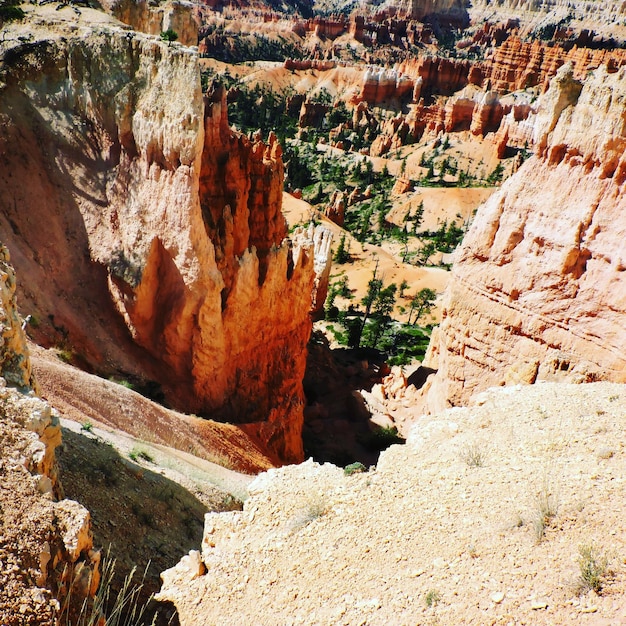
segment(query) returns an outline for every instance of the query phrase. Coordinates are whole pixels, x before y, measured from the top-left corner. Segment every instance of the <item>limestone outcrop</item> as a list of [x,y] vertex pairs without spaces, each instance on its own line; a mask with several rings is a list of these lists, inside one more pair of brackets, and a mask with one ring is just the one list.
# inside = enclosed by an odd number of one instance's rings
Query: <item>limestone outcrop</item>
[[623,244],[626,232],[623,186],[626,180],[626,139],[623,128],[626,88],[626,68],[612,74],[604,67],[595,71],[582,83],[574,78],[571,65],[561,67],[546,94],[538,101],[536,114],[527,120],[533,131],[536,153],[479,209],[473,224],[458,251],[451,282],[444,298],[443,322],[433,337],[424,365],[439,369],[426,385],[429,408],[435,410],[444,405],[465,404],[474,393],[491,385],[549,380],[626,382],[626,353],[623,340],[626,323],[626,266]]
[[24,309],[39,321],[32,335],[42,344],[63,346],[77,363],[105,375],[118,374],[161,389],[167,402],[178,409],[241,424],[284,461],[301,460],[302,389],[314,278],[314,241],[290,244],[281,210],[283,170],[279,144],[271,136],[266,146],[257,136],[251,140],[229,129],[223,90],[202,96],[196,53],[110,24],[89,32],[89,40],[60,27],[57,33],[33,31],[37,42],[25,46],[15,38],[2,71],[0,151],[3,155],[0,223],[10,245],[18,274],[30,278],[17,286]]
[[34,394],[34,384],[26,342],[15,300],[15,278],[7,249],[0,243],[0,326],[3,343],[0,347],[0,468],[3,488],[0,497],[0,536],[0,622],[7,625],[40,624],[58,624],[61,606],[65,612],[63,619],[70,620],[85,598],[94,594],[99,582],[99,553],[93,549],[89,512],[76,502],[63,499],[63,491],[58,474],[55,449],[61,442],[60,420],[57,412]]
[[177,35],[177,41],[188,46],[194,46],[198,44],[198,21],[194,14],[194,3],[184,0],[168,0],[163,3],[155,3],[144,0],[137,1],[121,0],[103,0],[102,5],[104,9],[116,18],[138,31],[153,35],[158,35],[164,31],[173,30]]

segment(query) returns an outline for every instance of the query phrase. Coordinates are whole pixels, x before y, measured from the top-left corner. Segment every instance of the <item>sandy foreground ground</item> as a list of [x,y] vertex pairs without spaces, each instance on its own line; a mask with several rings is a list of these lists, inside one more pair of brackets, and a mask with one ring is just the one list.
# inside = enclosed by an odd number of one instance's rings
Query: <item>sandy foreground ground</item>
[[[311,462],[265,472],[252,483],[244,511],[206,516],[202,554],[206,575],[196,552],[165,576],[164,598],[175,597],[184,623],[348,625],[563,624],[626,625],[626,517],[623,510],[626,469],[626,386],[613,384],[562,385],[546,383],[532,386],[493,389],[478,396],[475,406],[417,418],[406,445],[391,447],[369,472],[346,476],[341,468]],[[591,571],[598,575],[598,593],[592,589]]]

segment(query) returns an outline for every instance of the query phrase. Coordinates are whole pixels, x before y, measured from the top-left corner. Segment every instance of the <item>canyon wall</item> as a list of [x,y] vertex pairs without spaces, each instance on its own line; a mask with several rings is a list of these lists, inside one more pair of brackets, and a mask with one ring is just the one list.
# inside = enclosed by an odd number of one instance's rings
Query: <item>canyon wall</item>
[[501,0],[497,3],[493,3],[488,0],[476,0],[467,8],[473,24],[487,20],[498,21],[515,20],[525,33],[548,27],[571,25],[578,30],[591,29],[606,37],[624,38],[624,24],[626,16],[626,7],[620,2],[610,2],[600,3],[591,1],[573,2],[566,0]]
[[135,30],[149,34],[158,35],[164,31],[172,30],[178,35],[177,40],[184,45],[193,46],[198,44],[199,19],[195,16],[194,11],[196,4],[183,0],[168,0],[163,3],[156,3],[144,0],[102,0],[101,6],[109,13],[122,22],[130,26]]
[[[416,102],[421,98],[429,98],[434,95],[452,95],[470,84],[502,94],[531,87],[539,87],[540,91],[546,91],[550,80],[561,66],[567,63],[572,64],[576,78],[583,79],[588,72],[606,64],[613,72],[626,63],[626,51],[619,49],[596,49],[574,46],[568,49],[561,45],[550,45],[539,40],[525,41],[516,36],[510,36],[500,45],[483,50],[483,60],[475,61],[424,56],[402,62],[395,67],[399,73],[414,80],[416,87],[414,98]],[[485,48],[480,40],[476,45]]]
[[0,608],[0,623],[9,625],[57,624],[61,605],[65,611],[63,619],[72,619],[86,596],[94,594],[99,581],[99,553],[93,550],[89,512],[76,502],[62,499],[63,491],[58,474],[54,449],[62,442],[59,415],[32,392],[34,384],[27,345],[15,299],[15,276],[7,249],[0,243],[0,413],[0,465],[3,487],[0,493]]
[[438,0],[435,2],[431,0],[393,0],[392,2],[388,2],[387,5],[396,7],[399,15],[411,19],[416,20],[421,22],[431,20],[435,18],[444,23],[452,23],[457,26],[468,25],[469,19],[466,4],[463,0]]
[[493,385],[548,380],[626,382],[626,353],[623,334],[626,327],[626,257],[623,245],[626,237],[626,203],[623,192],[626,175],[626,134],[623,121],[626,116],[626,68],[612,74],[600,67],[582,83],[574,78],[571,66],[562,66],[547,92],[539,100],[536,114],[530,120],[536,152],[479,210],[456,256],[451,282],[445,294],[441,327],[434,333],[424,365],[439,370],[425,385],[429,410],[466,403],[475,392]]
[[272,136],[267,146],[257,137],[251,140],[228,129],[224,96],[218,89],[203,97],[196,54],[187,49],[122,29],[114,23],[91,30],[89,38],[76,35],[61,22],[53,29],[33,30],[35,41],[25,45],[16,38],[4,56],[0,110],[1,197],[0,223],[11,247],[18,275],[29,279],[18,284],[23,308],[36,319],[31,332],[40,343],[62,347],[77,364],[104,375],[120,375],[161,389],[167,403],[179,409],[246,425],[246,429],[286,462],[302,459],[301,426],[304,399],[302,385],[310,327],[315,246],[311,237],[289,242],[281,209],[283,169],[279,145]]

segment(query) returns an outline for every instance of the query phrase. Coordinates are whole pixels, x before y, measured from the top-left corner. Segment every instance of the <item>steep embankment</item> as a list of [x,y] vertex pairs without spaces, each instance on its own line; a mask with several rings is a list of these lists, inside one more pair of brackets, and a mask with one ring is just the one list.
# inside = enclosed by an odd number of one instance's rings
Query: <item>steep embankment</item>
[[[292,242],[286,238],[286,225],[280,210],[283,172],[278,143],[250,140],[228,129],[223,99],[217,94],[202,96],[196,53],[128,30],[97,12],[84,10],[81,17],[39,19],[33,12],[25,25],[9,28],[3,44],[0,109],[1,198],[0,224],[14,255],[23,309],[34,316],[33,337],[45,345],[60,345],[79,364],[100,374],[127,377],[154,390],[160,386],[167,402],[178,409],[240,423],[283,461],[302,459],[301,437],[305,351],[311,325],[309,314],[314,273],[314,247],[312,233],[302,233]],[[324,266],[329,250],[322,237],[317,236],[318,266]],[[31,40],[18,39],[25,26]]]
[[64,619],[72,619],[67,612],[77,610],[85,596],[94,593],[99,581],[98,566],[101,555],[93,550],[89,512],[76,502],[62,499],[63,491],[58,475],[55,448],[62,442],[59,415],[30,390],[34,385],[29,356],[15,301],[15,277],[6,248],[0,242],[0,473],[3,479],[0,494],[0,622],[9,626],[58,624],[59,608],[65,610]]
[[524,32],[534,31],[541,33],[542,29],[553,32],[555,28],[565,28],[571,26],[578,31],[585,29],[594,31],[607,38],[625,39],[626,33],[624,22],[626,15],[626,8],[621,2],[602,2],[591,0],[573,2],[564,0],[503,0],[495,4],[487,0],[475,0],[468,9],[473,24],[478,24],[487,20],[491,22],[513,20],[520,24]]
[[[382,454],[376,470],[347,477],[339,467],[309,463],[265,472],[252,483],[244,511],[206,516],[203,545],[163,575],[164,586],[160,596],[176,603],[183,626],[211,624],[438,624],[604,624],[620,622],[624,615],[626,529],[622,507],[623,479],[626,463],[623,437],[626,391],[623,385],[603,383],[588,385],[547,384],[489,391],[472,407],[419,418],[405,446],[394,446]],[[601,594],[590,591],[579,562],[581,546],[593,546]],[[602,573],[603,556],[609,559]]]
[[626,354],[623,341],[626,324],[626,266],[623,243],[626,237],[626,202],[622,191],[626,177],[624,118],[626,111],[626,69],[611,74],[601,67],[582,84],[574,79],[569,66],[562,67],[528,124],[533,131],[537,153],[481,207],[457,254],[450,285],[445,297],[442,325],[431,341],[430,352],[423,364],[440,370],[429,384],[428,398],[430,409],[465,403],[473,393],[487,387],[508,382],[550,380],[592,381],[599,380],[626,381]]

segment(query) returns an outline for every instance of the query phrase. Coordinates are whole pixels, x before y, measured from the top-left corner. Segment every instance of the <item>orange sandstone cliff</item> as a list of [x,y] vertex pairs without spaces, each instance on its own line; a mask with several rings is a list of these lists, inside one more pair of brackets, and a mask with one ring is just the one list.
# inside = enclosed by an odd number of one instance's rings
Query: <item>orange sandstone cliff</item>
[[216,91],[203,97],[196,54],[189,49],[126,30],[111,22],[89,31],[89,39],[60,23],[41,31],[32,24],[33,41],[26,44],[15,38],[4,54],[0,89],[0,185],[0,225],[14,256],[22,307],[38,321],[32,332],[39,342],[64,348],[82,367],[106,375],[122,375],[161,389],[168,404],[185,411],[239,423],[285,462],[302,459],[301,429],[304,399],[302,386],[309,333],[316,249],[318,268],[325,268],[329,249],[324,239],[305,232],[290,242],[281,209],[283,171],[280,148],[272,136],[267,146],[257,137],[251,140],[228,129],[223,93]]
[[575,79],[570,65],[562,66],[529,122],[537,152],[480,209],[456,256],[451,282],[445,295],[441,327],[434,333],[424,365],[439,369],[426,385],[428,409],[435,411],[445,406],[464,404],[476,392],[493,385],[549,380],[626,382],[626,347],[624,342],[626,323],[626,203],[623,192],[626,175],[626,136],[623,123],[626,112],[626,69],[611,73],[601,67],[582,83]]

